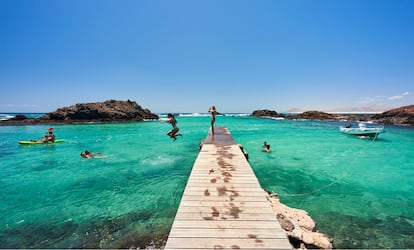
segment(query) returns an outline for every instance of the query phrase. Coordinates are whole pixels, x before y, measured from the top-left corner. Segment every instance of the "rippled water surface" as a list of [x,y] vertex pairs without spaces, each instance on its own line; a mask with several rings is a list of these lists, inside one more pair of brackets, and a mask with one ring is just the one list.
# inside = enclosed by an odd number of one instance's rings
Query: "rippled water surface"
[[[49,145],[18,145],[19,140],[38,139],[50,126],[12,126],[0,127],[0,215],[0,248],[112,248],[143,247],[150,244],[160,247],[165,243],[187,180],[198,152],[198,145],[205,137],[209,128],[209,116],[181,116],[177,118],[183,137],[174,142],[164,134],[170,130],[170,124],[153,121],[139,123],[71,125],[54,126],[57,139],[65,139],[65,142]],[[317,222],[319,230],[333,237],[336,248],[414,248],[414,159],[414,129],[386,126],[387,132],[374,139],[361,139],[339,133],[337,122],[291,121],[226,116],[217,118],[217,125],[228,127],[237,142],[244,145],[249,154],[250,163],[264,188],[280,194],[281,201],[290,206],[307,210]],[[104,158],[84,159],[78,154],[87,149],[96,152],[101,152]],[[273,152],[269,154],[261,152],[263,140],[271,144]]]

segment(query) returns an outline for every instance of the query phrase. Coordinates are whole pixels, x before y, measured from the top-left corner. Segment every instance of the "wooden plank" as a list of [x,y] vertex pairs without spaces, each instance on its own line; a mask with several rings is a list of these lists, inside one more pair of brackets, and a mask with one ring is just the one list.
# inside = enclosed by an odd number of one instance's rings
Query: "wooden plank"
[[[210,178],[213,176],[217,178],[219,180],[224,181],[224,180],[226,176],[222,176],[221,173],[219,176],[215,175],[208,174],[204,175],[193,175],[187,180],[192,181],[202,181]],[[245,175],[247,176],[241,176],[237,178],[232,178],[232,182],[236,182],[251,183],[257,183],[258,181],[256,177],[249,175]]]
[[239,196],[235,198],[233,197],[228,196],[224,198],[225,197],[215,196],[204,196],[200,197],[200,195],[196,194],[197,195],[192,195],[188,193],[182,197],[182,201],[208,201],[212,202],[223,201],[231,201],[236,200],[239,202],[251,202],[249,201],[255,202],[260,201],[264,202],[268,202],[266,198],[255,195],[249,196]]
[[221,214],[236,214],[237,211],[239,216],[242,212],[243,213],[262,214],[265,213],[273,214],[273,216],[276,216],[271,209],[262,206],[260,207],[243,207],[242,211],[238,211],[237,208],[230,211],[230,207],[217,206],[205,207],[184,206],[180,206],[178,209],[178,212],[187,212],[196,211],[202,213],[210,213],[215,211],[215,208]]
[[211,174],[207,172],[211,170],[212,169],[206,170],[203,172],[199,171],[195,172],[192,173],[192,176],[204,177],[208,178],[209,177],[231,177],[248,177],[252,176],[253,172],[232,171],[221,171],[216,174]]
[[[276,222],[273,220],[269,220],[261,221],[259,224],[258,221],[246,220],[247,221],[241,220],[237,221],[231,220],[220,220],[218,221],[208,220],[202,222],[197,225],[197,228],[204,228],[215,229],[219,228],[234,229],[254,229],[258,228],[263,229],[267,229],[271,230],[275,228],[274,223]],[[185,228],[194,228],[194,222],[191,220],[174,220],[174,229]],[[278,234],[281,231],[277,231]]]
[[[261,192],[263,197],[264,194],[262,189],[260,189],[260,190],[247,187],[228,188],[224,185],[223,186],[219,185],[218,185],[213,188],[210,188],[210,191],[219,192],[223,193],[223,196],[225,193],[238,192]],[[204,187],[195,186],[197,187],[188,186],[185,188],[191,191],[199,191],[201,195],[204,192],[207,187],[203,188]]]
[[262,213],[240,213],[237,217],[225,215],[221,214],[220,216],[213,216],[211,211],[204,212],[198,211],[193,211],[181,211],[176,215],[175,220],[190,220],[199,221],[196,223],[200,223],[200,221],[206,221],[210,220],[215,221],[229,221],[233,220],[238,221],[260,221],[258,222],[267,221],[272,221],[276,223],[276,218],[274,214]]
[[229,180],[224,181],[216,178],[207,178],[204,180],[190,180],[187,182],[187,186],[192,187],[192,186],[197,187],[208,187],[227,186],[237,188],[241,188],[246,187],[254,189],[261,189],[261,188],[260,184],[252,182],[232,181],[233,178],[229,178],[231,179]]
[[273,213],[273,211],[268,207],[269,205],[267,201],[251,201],[247,202],[243,201],[210,201],[200,200],[196,201],[188,200],[183,200],[180,206],[187,207],[210,207],[237,208],[241,209],[252,208],[261,208],[266,209],[269,213]]
[[189,182],[188,185],[189,186],[193,188],[208,188],[211,190],[216,190],[219,188],[226,187],[227,190],[239,190],[243,189],[246,190],[246,189],[250,190],[261,189],[261,186],[257,183],[217,183],[217,182],[214,178],[212,179],[204,182],[204,184],[199,182]]
[[231,185],[243,187],[253,187],[253,189],[261,189],[261,185],[256,181],[243,179],[243,177],[237,177],[231,176],[233,177],[219,176],[208,176],[202,179],[190,179],[186,182],[188,187],[197,186],[203,186],[207,185],[212,186],[218,186]]
[[[194,190],[186,190],[183,195],[188,196],[186,195],[205,197],[210,197],[208,198],[214,197],[219,199],[222,196],[223,200],[227,199],[230,197],[237,198],[242,197],[256,196],[258,197],[262,195],[264,191],[254,191],[244,192],[236,194],[231,192],[227,192],[220,196],[216,190],[211,190],[207,188],[203,190],[198,189]],[[235,195],[239,195],[237,196],[235,197]]]
[[207,178],[212,177],[214,177],[219,178],[217,177],[223,178],[227,177],[234,178],[244,178],[249,177],[254,173],[243,173],[237,172],[225,171],[215,175],[204,173],[193,173],[192,175],[194,176]]
[[279,230],[275,228],[242,228],[235,227],[231,228],[175,228],[170,232],[170,237],[182,237],[187,235],[191,235],[191,237],[202,238],[200,237],[209,238],[237,238],[241,239],[250,237],[250,235],[254,235],[258,238],[267,239],[275,239],[286,238],[286,233]]
[[177,238],[169,238],[165,249],[226,249],[237,249],[248,250],[252,249],[271,250],[280,250],[287,249],[291,250],[292,246],[288,242],[286,239],[263,239],[257,238],[239,239],[241,238],[235,239],[211,238],[203,238],[189,237]]
[[196,170],[193,171],[192,174],[199,175],[212,175],[213,173],[217,174],[217,173],[221,174],[225,172],[227,172],[231,174],[237,174],[246,176],[248,177],[253,175],[250,174],[253,174],[253,171],[248,170],[244,169],[238,169],[230,167],[228,168],[216,167],[209,165],[211,166],[205,166],[204,168],[200,168]]

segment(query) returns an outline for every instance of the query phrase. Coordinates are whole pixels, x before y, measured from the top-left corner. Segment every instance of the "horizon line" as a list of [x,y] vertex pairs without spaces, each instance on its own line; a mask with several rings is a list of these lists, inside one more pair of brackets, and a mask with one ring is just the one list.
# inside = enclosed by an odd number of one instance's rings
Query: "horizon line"
[[[384,112],[386,111],[333,111],[313,110],[305,110],[303,111],[280,111],[282,112],[275,111],[279,114],[300,114],[305,112],[314,111],[327,113],[338,114],[379,114]],[[41,114],[52,113],[50,112],[33,112],[35,111],[26,112],[20,111],[16,112],[12,112],[8,111],[6,112],[0,111],[0,114]],[[170,113],[177,114],[209,114],[209,112],[173,112],[169,111],[167,112],[152,112],[155,114],[166,114]],[[250,112],[222,112],[225,114],[251,114],[254,112],[252,111]]]

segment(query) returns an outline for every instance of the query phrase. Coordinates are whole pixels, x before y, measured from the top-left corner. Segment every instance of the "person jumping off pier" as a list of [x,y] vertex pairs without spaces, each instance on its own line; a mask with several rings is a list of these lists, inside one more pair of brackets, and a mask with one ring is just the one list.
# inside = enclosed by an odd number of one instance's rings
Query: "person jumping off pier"
[[167,116],[167,119],[164,121],[170,123],[172,125],[173,129],[168,132],[167,135],[175,141],[177,136],[182,136],[182,134],[177,134],[179,130],[178,125],[177,127],[177,122],[174,116],[170,112]]

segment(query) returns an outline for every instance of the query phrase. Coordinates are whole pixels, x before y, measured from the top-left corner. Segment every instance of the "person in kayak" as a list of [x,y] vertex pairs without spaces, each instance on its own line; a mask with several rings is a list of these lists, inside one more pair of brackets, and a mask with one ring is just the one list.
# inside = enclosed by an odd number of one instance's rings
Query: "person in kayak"
[[53,130],[53,128],[49,128],[48,131],[43,140],[43,142],[55,142],[55,135],[53,133],[54,128]]

